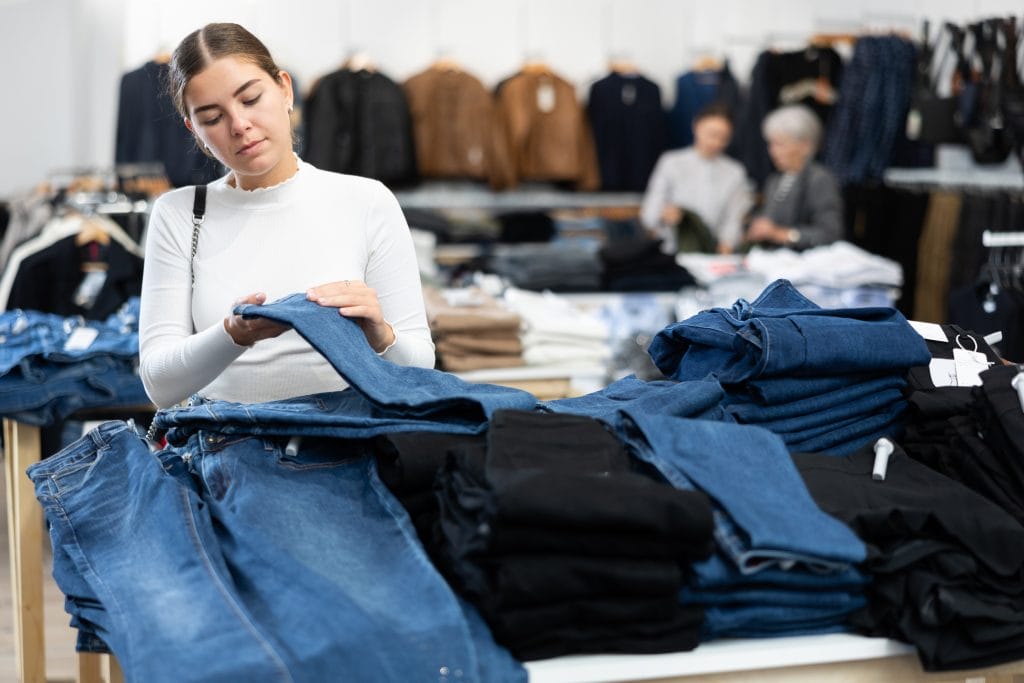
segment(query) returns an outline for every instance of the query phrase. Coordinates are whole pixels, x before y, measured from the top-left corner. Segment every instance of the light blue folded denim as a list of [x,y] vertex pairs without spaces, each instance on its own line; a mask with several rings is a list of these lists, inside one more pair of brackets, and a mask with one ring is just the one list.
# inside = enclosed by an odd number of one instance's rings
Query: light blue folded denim
[[797,563],[837,571],[866,557],[866,548],[848,527],[822,511],[811,498],[781,439],[772,433],[758,427],[663,416],[623,409],[614,431],[629,444],[634,455],[652,465],[676,488],[700,489],[713,498],[725,514],[716,514],[716,541],[743,573],[754,573],[774,565]]

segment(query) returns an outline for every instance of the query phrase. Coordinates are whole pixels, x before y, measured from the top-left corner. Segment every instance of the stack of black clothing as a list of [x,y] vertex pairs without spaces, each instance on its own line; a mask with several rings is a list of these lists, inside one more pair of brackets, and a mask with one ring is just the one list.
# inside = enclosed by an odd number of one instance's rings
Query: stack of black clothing
[[[469,439],[444,445],[448,460],[436,483],[440,517],[431,531],[424,522],[433,513],[425,506],[412,512],[429,552],[454,588],[477,606],[498,640],[520,659],[538,659],[574,653],[619,652],[645,653],[688,650],[698,645],[703,609],[679,604],[685,564],[709,556],[713,547],[711,506],[704,493],[679,490],[635,471],[622,443],[596,421],[582,416],[500,410],[492,417],[485,443]],[[414,466],[406,456],[414,451],[409,447],[398,455],[405,473],[437,463],[438,451]],[[413,496],[400,494],[408,506]],[[384,464],[382,472],[395,469]],[[391,473],[381,476],[393,482]]]
[[955,481],[911,459],[898,447],[889,459],[884,481],[871,478],[875,454],[870,446],[848,456],[797,454],[792,456],[812,496],[824,511],[846,522],[870,548],[865,568],[873,574],[873,583],[867,587],[868,607],[851,617],[851,624],[866,635],[896,638],[915,644],[925,670],[946,670],[989,666],[1024,658],[1024,528],[1004,510]]
[[508,279],[515,287],[538,291],[548,289],[559,292],[595,291],[600,289],[602,268],[595,249],[585,243],[571,241],[511,244],[499,244],[494,247],[488,262],[489,270]]
[[613,241],[601,248],[599,254],[603,267],[602,288],[607,291],[627,292],[632,291],[676,291],[685,287],[695,286],[696,282],[688,270],[679,265],[672,255],[664,253],[661,248],[661,241],[639,237],[633,239]]
[[952,349],[961,347],[984,354],[993,367],[980,375],[982,382],[980,386],[936,386],[926,368],[914,368],[908,378],[911,391],[908,400],[910,407],[906,434],[900,443],[910,457],[961,483],[1005,510],[1019,522],[1024,525],[1024,413],[1016,390],[1010,383],[1018,373],[1017,367],[1001,365],[998,357],[979,334],[951,325],[943,325],[943,331],[951,341],[947,343],[928,341],[929,348],[936,359],[952,359]]

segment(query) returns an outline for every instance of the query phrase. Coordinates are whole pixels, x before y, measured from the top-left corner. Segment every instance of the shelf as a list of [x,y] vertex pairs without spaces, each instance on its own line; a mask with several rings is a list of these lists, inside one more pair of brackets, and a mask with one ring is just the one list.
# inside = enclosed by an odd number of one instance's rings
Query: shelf
[[1017,192],[1024,190],[1024,173],[999,170],[916,168],[889,168],[884,175],[884,183],[894,187],[907,187],[924,189],[977,190]]
[[525,185],[507,191],[493,191],[479,185],[457,182],[428,183],[413,189],[395,191],[395,195],[403,209],[477,209],[513,211],[522,210],[545,210],[579,208],[600,208],[639,207],[642,200],[642,193],[610,192],[575,192],[556,189],[549,185]]

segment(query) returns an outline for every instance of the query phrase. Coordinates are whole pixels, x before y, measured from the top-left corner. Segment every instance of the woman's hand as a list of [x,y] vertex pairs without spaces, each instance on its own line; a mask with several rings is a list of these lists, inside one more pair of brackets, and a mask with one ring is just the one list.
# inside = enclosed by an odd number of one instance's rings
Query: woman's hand
[[342,316],[353,319],[361,328],[372,348],[379,353],[394,343],[396,337],[393,328],[384,319],[382,310],[375,290],[358,280],[345,280],[324,284],[307,290],[307,299],[324,306],[337,308]]
[[[224,320],[224,327],[235,344],[242,346],[250,346],[261,340],[278,336],[290,328],[264,318],[244,319],[239,315],[233,313]],[[263,304],[266,299],[265,293],[255,293],[237,300],[233,304],[232,309],[242,304]]]
[[678,225],[684,215],[684,211],[681,207],[669,204],[664,207],[661,214],[661,219],[664,225],[671,226]]
[[769,242],[777,244],[785,244],[788,240],[789,231],[785,228],[778,225],[770,219],[762,216],[754,219],[749,226],[746,237],[747,241],[754,243],[761,242]]

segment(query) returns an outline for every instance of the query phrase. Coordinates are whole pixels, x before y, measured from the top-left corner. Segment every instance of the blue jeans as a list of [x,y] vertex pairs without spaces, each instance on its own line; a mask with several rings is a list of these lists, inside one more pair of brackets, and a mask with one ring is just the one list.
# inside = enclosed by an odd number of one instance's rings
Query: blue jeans
[[743,572],[753,573],[778,563],[796,562],[828,569],[837,569],[864,560],[866,548],[847,526],[822,511],[812,499],[779,437],[758,427],[653,415],[637,411],[623,411],[616,432],[630,443],[634,454],[653,465],[671,483],[679,488],[703,490],[723,508],[727,515],[716,515],[716,541]]
[[694,604],[719,607],[742,606],[832,608],[858,608],[864,605],[864,591],[820,590],[796,590],[780,588],[731,588],[726,590],[710,591],[684,587],[680,592],[680,601],[686,604]]
[[196,430],[203,429],[229,434],[276,436],[300,435],[343,438],[367,438],[389,433],[413,431],[428,431],[457,434],[475,434],[485,430],[488,422],[474,410],[453,410],[424,417],[404,415],[401,410],[388,410],[377,407],[352,388],[339,392],[331,392],[255,404],[247,404],[209,400],[194,396],[187,407],[173,407],[159,411],[155,417],[156,426],[168,430],[167,439],[172,445],[182,445]]
[[849,615],[866,605],[866,599],[862,597],[859,601],[854,601],[847,607],[802,607],[755,605],[722,607],[716,606],[706,608],[701,637],[704,641],[725,637],[742,637],[753,638],[821,634],[851,631],[851,627],[847,623]]
[[690,585],[697,590],[712,590],[758,588],[771,588],[843,591],[852,591],[861,589],[870,582],[870,577],[851,565],[839,571],[824,572],[810,571],[804,568],[796,567],[785,569],[774,566],[767,567],[754,574],[744,574],[732,561],[719,551],[707,559],[693,563],[691,570]]
[[794,375],[842,374],[878,370],[893,370],[928,364],[931,358],[924,341],[894,308],[821,309],[798,293],[788,281],[777,280],[766,288],[752,304],[740,299],[729,309],[712,309],[665,328],[653,340],[648,351],[657,366],[669,377],[681,380],[702,378],[712,372],[725,384],[741,383],[755,378]]
[[158,681],[318,681],[335,679],[341,671],[350,680],[525,680],[524,672],[472,619],[429,562],[403,509],[378,480],[374,463],[357,442],[309,441],[292,457],[281,442],[197,433],[184,448],[153,453],[126,424],[110,421],[66,449],[28,469],[50,525],[55,554],[54,576],[67,595],[85,598],[72,603],[75,616],[111,647],[131,680]]
[[[899,375],[893,374],[809,397],[786,402],[764,405],[751,401],[742,395],[730,394],[726,411],[735,417],[738,422],[763,424],[767,426],[776,422],[810,415],[842,410],[853,402],[868,399],[863,410],[871,410],[886,403],[882,401],[869,399],[886,390],[896,390],[896,398],[902,395],[898,392],[906,386],[906,381]],[[784,427],[780,429],[770,428],[774,431],[793,431]],[[843,413],[836,412],[837,417]]]
[[[767,406],[782,405],[851,388],[892,376],[891,372],[872,372],[829,375],[814,377],[787,377],[756,379],[745,384],[742,389],[750,396],[751,400]],[[730,395],[739,398],[739,392],[734,392]]]
[[26,358],[22,360],[18,370],[0,377],[0,414],[27,424],[39,426],[49,425],[81,409],[97,407],[137,406],[150,403],[141,381],[130,361],[112,356],[105,355],[87,358],[71,363],[56,363],[36,358]]
[[681,417],[709,416],[709,411],[716,411],[706,419],[720,418],[731,421],[721,410],[716,410],[724,397],[724,393],[720,384],[712,378],[701,381],[677,382],[668,380],[644,381],[632,375],[619,380],[600,390],[584,396],[557,400],[543,403],[542,407],[553,412],[571,413],[613,422],[618,411],[627,406],[634,410]]
[[484,420],[499,409],[533,409],[537,404],[536,399],[524,391],[493,385],[468,383],[448,373],[430,369],[400,366],[380,358],[370,347],[362,331],[354,321],[340,316],[335,308],[321,306],[308,300],[301,294],[292,294],[269,304],[261,305],[248,304],[237,307],[236,312],[247,318],[263,317],[292,327],[327,359],[337,371],[351,386],[376,406],[396,411],[406,417],[418,416],[441,420],[446,413],[475,414]]

